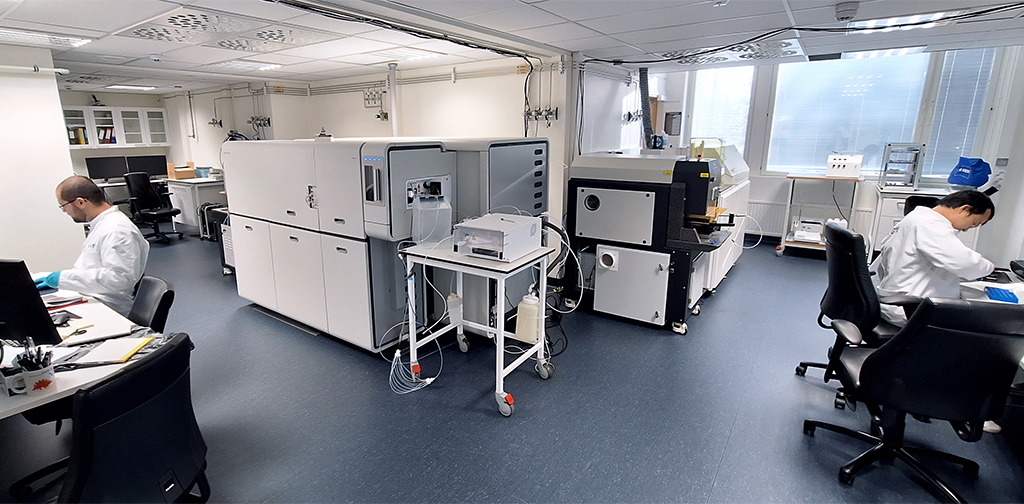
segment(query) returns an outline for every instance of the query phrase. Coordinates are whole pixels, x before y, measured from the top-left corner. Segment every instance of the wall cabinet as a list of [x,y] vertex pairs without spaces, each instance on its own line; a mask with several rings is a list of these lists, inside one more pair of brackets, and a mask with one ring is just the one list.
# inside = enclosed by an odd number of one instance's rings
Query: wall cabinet
[[63,111],[70,146],[74,149],[89,148],[168,146],[165,109],[129,107],[87,107],[65,107]]

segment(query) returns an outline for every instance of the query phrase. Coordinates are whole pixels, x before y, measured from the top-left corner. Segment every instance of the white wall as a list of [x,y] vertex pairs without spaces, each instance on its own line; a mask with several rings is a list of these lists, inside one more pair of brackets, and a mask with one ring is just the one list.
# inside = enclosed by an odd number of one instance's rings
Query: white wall
[[[3,182],[0,186],[0,257],[25,259],[31,271],[57,270],[70,267],[79,254],[84,237],[83,226],[75,223],[57,207],[55,188],[60,181],[73,174],[66,131],[54,74],[26,74],[0,73],[0,107],[6,120],[0,121],[0,150],[3,154],[0,172]],[[49,50],[0,45],[0,65],[54,67]]]

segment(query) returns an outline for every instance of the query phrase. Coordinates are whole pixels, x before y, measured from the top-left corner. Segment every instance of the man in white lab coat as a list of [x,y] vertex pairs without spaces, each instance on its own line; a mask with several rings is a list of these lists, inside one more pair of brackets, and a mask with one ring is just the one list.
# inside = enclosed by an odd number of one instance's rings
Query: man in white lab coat
[[[880,254],[871,265],[872,279],[880,297],[900,294],[923,297],[959,298],[961,280],[971,280],[986,276],[993,271],[994,265],[980,254],[964,245],[957,237],[957,233],[982,225],[994,216],[994,205],[988,196],[978,191],[958,191],[950,194],[939,200],[934,208],[917,207],[895,226],[892,232],[882,244]],[[882,317],[891,323],[902,326],[907,320],[902,308],[890,305],[882,305]]]
[[67,289],[92,296],[126,317],[131,309],[134,288],[144,273],[150,246],[134,223],[114,206],[107,202],[103,193],[90,178],[79,176],[72,176],[60,183],[56,189],[56,197],[61,209],[75,221],[90,224],[90,231],[83,245],[81,254],[71,269],[55,271],[35,280],[40,289],[48,287]]

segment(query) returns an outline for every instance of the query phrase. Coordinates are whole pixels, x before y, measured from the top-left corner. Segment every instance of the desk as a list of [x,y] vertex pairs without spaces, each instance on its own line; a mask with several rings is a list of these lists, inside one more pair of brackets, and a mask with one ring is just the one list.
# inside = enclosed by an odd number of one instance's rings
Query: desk
[[[29,396],[25,394],[8,395],[5,391],[0,394],[0,419],[12,416],[62,398],[71,396],[79,390],[102,380],[124,367],[127,363],[84,368],[60,372],[55,383],[56,388],[54,392],[40,396]],[[92,324],[85,334],[65,340],[65,344],[76,340],[78,344],[98,339],[102,336],[123,335],[130,334],[133,323],[100,302],[88,297],[86,303],[73,305],[63,308],[83,318],[70,320],[70,328],[59,328],[59,333],[63,335],[73,332],[74,328]],[[17,352],[9,347],[5,348],[3,365],[7,365]]]
[[[460,350],[467,353],[468,345],[463,329],[467,327],[483,332],[495,341],[495,399],[500,413],[507,417],[514,413],[514,402],[511,394],[505,392],[503,384],[504,378],[533,355],[537,357],[536,370],[542,379],[548,379],[555,369],[545,354],[545,304],[547,257],[553,252],[553,248],[543,247],[514,262],[509,263],[467,256],[453,251],[451,246],[443,243],[439,246],[432,244],[417,245],[400,251],[406,262],[409,324],[410,369],[415,376],[419,376],[418,348],[434,340],[441,335],[455,328]],[[511,334],[505,332],[505,316],[496,317],[495,327],[463,319],[460,313],[449,316],[449,324],[437,330],[423,340],[417,340],[415,313],[416,302],[415,297],[416,290],[414,268],[416,264],[451,271],[456,274],[455,294],[461,298],[463,294],[463,275],[467,274],[495,280],[497,284],[497,298],[503,307],[506,280],[517,273],[537,267],[539,282],[538,290],[541,294],[538,321],[538,341],[509,365],[505,366],[505,338]]]
[[224,181],[210,178],[193,178],[187,179],[168,180],[167,184],[171,202],[174,207],[180,209],[181,213],[173,218],[175,224],[183,224],[199,228],[200,218],[197,208],[204,203],[214,203],[227,204],[227,199],[224,190]]
[[[794,205],[794,195],[797,181],[834,182],[848,182],[853,184],[852,194],[847,214],[842,216],[842,211],[837,208],[820,211],[830,213],[829,217],[843,217],[847,219],[849,228],[853,228],[859,184],[865,179],[861,177],[827,177],[810,174],[790,173],[787,177],[789,181],[786,208],[786,216],[784,222],[783,237],[776,251],[776,256],[781,256],[787,247],[807,248],[817,250],[826,250],[823,241],[813,242],[795,240],[792,218],[792,209]],[[814,217],[820,217],[824,224],[826,215],[822,214]],[[804,201],[796,205],[803,207]]]

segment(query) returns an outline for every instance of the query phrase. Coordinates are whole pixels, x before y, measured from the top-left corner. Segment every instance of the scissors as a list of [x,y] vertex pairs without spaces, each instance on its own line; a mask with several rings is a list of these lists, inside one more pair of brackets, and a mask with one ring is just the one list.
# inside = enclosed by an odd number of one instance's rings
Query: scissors
[[77,329],[73,332],[71,333],[67,336],[68,338],[79,335],[87,333],[86,329],[93,327],[94,324],[90,324],[81,327]]

